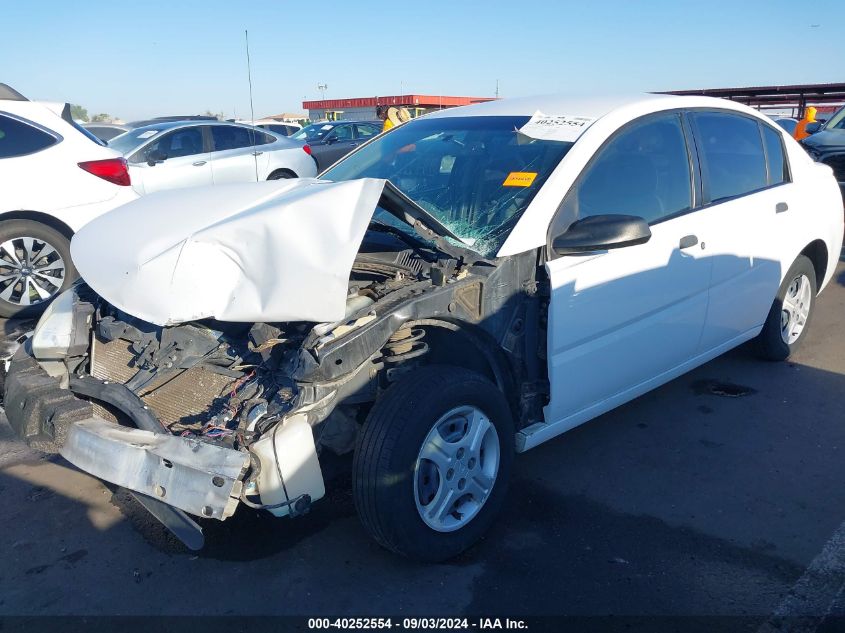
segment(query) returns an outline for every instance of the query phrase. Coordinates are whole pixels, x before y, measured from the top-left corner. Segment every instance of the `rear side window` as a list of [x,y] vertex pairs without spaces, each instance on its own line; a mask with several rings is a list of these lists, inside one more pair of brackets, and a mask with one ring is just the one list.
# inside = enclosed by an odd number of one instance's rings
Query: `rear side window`
[[57,138],[33,126],[13,118],[0,114],[0,159],[27,155],[38,152],[58,142]]
[[255,145],[260,145],[272,143],[276,141],[276,137],[260,132],[254,132],[255,138]]
[[768,180],[768,185],[775,185],[790,181],[790,174],[788,165],[781,136],[777,131],[765,125],[761,125],[766,152],[769,179]]
[[726,113],[706,112],[692,114],[697,130],[698,147],[709,190],[709,200],[715,202],[749,193],[767,187],[767,167],[759,127],[757,121],[748,117]]
[[565,229],[564,225],[585,217],[606,214],[640,216],[650,223],[690,210],[692,202],[691,172],[686,142],[679,114],[668,114],[649,118],[632,124],[610,140],[600,151],[596,159],[588,166],[580,179],[567,195],[553,229],[557,231]]
[[222,151],[250,147],[254,144],[253,140],[253,136],[248,129],[234,126],[212,126],[211,128],[215,151]]

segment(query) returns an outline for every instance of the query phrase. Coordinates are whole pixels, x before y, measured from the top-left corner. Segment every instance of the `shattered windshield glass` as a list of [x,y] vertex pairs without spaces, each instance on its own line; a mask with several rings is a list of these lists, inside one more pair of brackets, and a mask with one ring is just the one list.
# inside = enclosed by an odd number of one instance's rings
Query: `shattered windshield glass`
[[553,170],[573,145],[568,142],[533,139],[517,132],[531,117],[464,117],[422,118],[398,127],[368,144],[322,174],[322,178],[337,181],[367,177],[387,179],[410,198],[454,233],[468,246],[485,256],[494,255],[522,213]]

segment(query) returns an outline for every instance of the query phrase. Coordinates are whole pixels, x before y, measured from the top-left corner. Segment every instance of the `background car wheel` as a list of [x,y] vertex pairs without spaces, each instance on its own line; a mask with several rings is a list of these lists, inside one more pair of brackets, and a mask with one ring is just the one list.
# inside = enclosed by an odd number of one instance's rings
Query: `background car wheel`
[[0,317],[27,317],[39,315],[55,296],[69,287],[78,276],[71,259],[68,238],[54,229],[38,222],[27,220],[11,220],[0,223]]
[[374,539],[389,550],[420,560],[441,561],[455,556],[475,543],[487,529],[499,511],[504,500],[514,452],[514,429],[509,406],[500,390],[482,376],[466,369],[448,366],[429,366],[413,371],[387,390],[374,406],[360,433],[353,463],[353,492],[356,509],[361,522]]
[[276,170],[269,175],[267,179],[270,180],[289,179],[297,177],[295,173],[289,170]]
[[817,296],[817,283],[814,266],[807,256],[801,255],[796,260],[786,274],[761,332],[756,339],[756,346],[759,354],[763,359],[779,361],[787,359],[798,347],[805,336],[814,309]]

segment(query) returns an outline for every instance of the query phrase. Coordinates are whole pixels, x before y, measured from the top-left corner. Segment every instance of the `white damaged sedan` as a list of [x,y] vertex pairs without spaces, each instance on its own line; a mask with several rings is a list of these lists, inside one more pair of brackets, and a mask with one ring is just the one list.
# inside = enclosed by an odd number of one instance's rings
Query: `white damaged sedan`
[[819,293],[832,277],[843,239],[843,201],[829,167],[817,164],[780,128],[748,107],[712,98],[647,95],[604,100],[555,97],[499,101],[439,112],[400,126],[362,146],[317,178],[156,193],[95,220],[74,237],[71,255],[85,281],[59,297],[41,318],[33,337],[11,360],[5,384],[6,415],[21,438],[129,491],[191,548],[204,546],[199,518],[225,520],[241,505],[282,516],[300,516],[334,484],[326,465],[344,463],[351,469],[355,505],[363,525],[378,542],[395,552],[422,560],[445,560],[474,544],[502,507],[514,453],[526,451],[752,339],[762,358],[785,360],[805,338]]

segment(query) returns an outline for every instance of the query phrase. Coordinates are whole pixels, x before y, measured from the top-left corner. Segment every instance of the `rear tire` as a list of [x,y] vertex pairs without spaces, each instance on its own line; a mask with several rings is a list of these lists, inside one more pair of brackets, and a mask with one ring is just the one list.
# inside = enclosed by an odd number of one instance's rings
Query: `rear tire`
[[70,243],[67,237],[51,227],[36,221],[20,219],[0,222],[0,317],[33,317],[39,315],[54,298],[69,287],[79,277],[70,256]]
[[389,550],[419,560],[433,562],[449,559],[470,547],[482,536],[499,512],[504,501],[514,452],[514,429],[510,409],[501,391],[480,374],[453,366],[429,366],[415,370],[390,387],[374,406],[360,432],[353,463],[353,493],[357,513],[364,527],[376,541]]
[[798,348],[804,339],[814,311],[817,294],[817,283],[815,269],[809,258],[801,254],[787,272],[771,308],[763,329],[755,340],[757,354],[765,360],[780,361],[788,359]]
[[294,172],[284,169],[286,170],[277,170],[273,172],[268,176],[267,180],[273,180],[288,179],[297,178],[297,176]]

